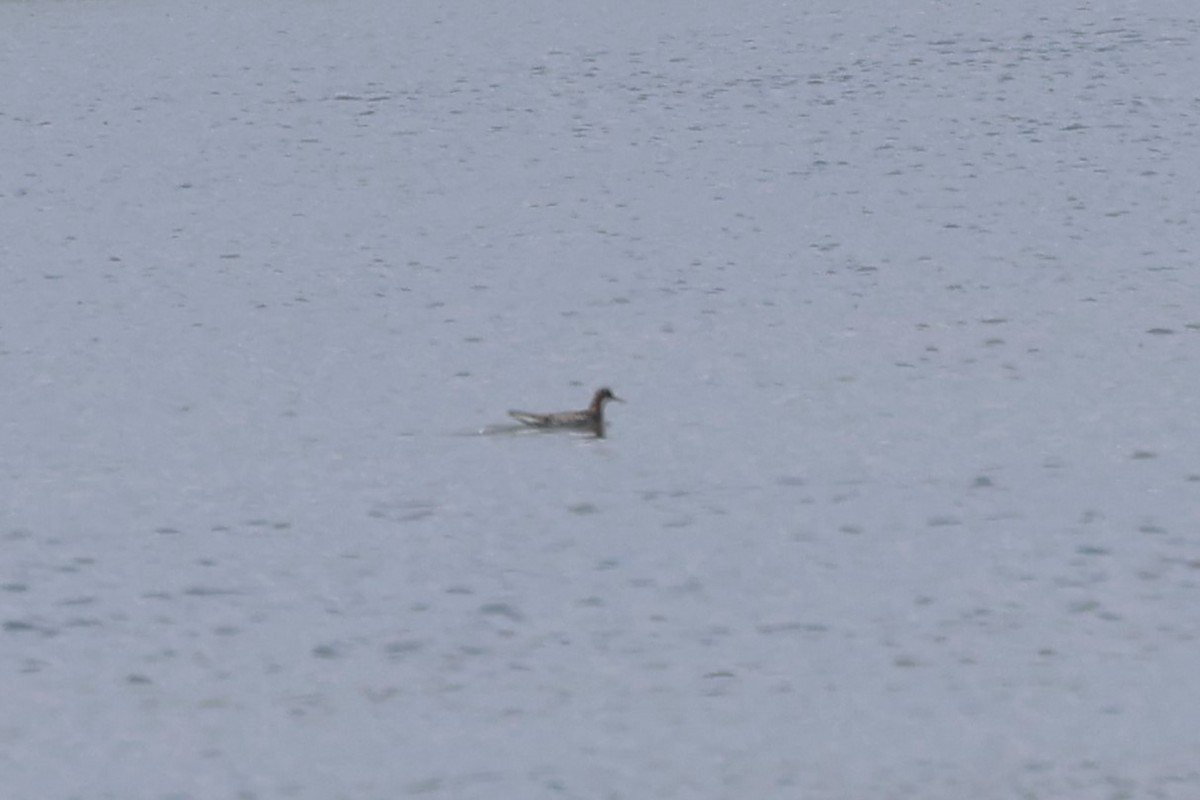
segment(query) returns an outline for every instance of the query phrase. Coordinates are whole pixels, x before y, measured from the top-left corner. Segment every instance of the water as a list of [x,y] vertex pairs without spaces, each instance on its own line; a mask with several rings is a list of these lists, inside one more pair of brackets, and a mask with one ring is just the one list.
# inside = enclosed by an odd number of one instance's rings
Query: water
[[[435,797],[1192,798],[1200,782],[1196,765],[1197,413],[1195,278],[1197,19],[1182,2],[1092,10],[902,4],[852,12],[835,3],[733,9],[399,8],[364,1],[318,6],[1,5],[9,81],[0,92],[0,207],[6,223],[0,284],[0,476],[1,761],[15,797]],[[609,437],[476,435],[515,408],[575,408],[606,383],[629,402],[609,407]]]

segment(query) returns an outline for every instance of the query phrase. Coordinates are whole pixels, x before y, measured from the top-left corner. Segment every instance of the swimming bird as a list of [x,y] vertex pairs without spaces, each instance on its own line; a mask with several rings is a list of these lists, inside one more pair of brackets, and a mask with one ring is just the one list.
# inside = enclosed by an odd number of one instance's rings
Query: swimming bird
[[560,428],[589,430],[599,438],[604,438],[604,404],[609,400],[624,402],[607,387],[602,387],[595,392],[588,408],[582,410],[544,413],[537,413],[515,410],[509,410],[509,415],[523,424],[538,428]]

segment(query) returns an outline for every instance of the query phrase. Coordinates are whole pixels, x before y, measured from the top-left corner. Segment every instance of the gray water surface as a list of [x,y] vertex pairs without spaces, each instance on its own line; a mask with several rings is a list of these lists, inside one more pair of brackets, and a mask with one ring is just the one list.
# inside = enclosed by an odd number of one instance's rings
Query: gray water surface
[[[860,9],[833,2],[752,6],[384,3],[372,1],[265,3],[6,3],[0,6],[0,220],[0,767],[11,798],[719,798],[1108,800],[1199,797],[1200,364],[1196,233],[1200,184],[1199,17],[1182,1],[1076,7],[895,2]],[[514,408],[578,408],[603,384],[629,401],[609,408],[608,437],[481,435]]]

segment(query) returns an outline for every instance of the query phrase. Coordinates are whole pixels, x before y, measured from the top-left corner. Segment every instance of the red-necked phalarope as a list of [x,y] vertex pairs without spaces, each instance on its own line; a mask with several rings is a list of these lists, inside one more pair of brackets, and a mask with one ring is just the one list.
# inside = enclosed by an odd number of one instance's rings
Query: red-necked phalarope
[[510,416],[526,425],[538,428],[562,428],[591,430],[597,437],[604,437],[604,419],[603,414],[605,401],[625,402],[606,387],[596,390],[588,408],[583,410],[545,413],[536,413],[514,410],[508,412]]

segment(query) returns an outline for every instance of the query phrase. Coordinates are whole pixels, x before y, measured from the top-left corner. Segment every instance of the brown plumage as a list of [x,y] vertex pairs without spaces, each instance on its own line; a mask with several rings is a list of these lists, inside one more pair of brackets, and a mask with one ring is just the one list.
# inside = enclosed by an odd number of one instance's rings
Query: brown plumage
[[602,387],[595,392],[589,407],[584,410],[540,413],[512,410],[508,412],[510,416],[528,426],[539,428],[561,428],[590,430],[598,437],[604,437],[604,405],[609,400],[624,402],[607,387]]

